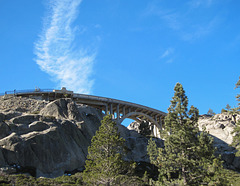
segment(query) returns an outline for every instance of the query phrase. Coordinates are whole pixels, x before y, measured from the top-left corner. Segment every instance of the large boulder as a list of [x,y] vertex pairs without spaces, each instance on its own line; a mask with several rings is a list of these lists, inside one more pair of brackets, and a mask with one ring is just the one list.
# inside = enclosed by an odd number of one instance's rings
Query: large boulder
[[[102,115],[94,109],[90,109],[85,106],[77,106],[71,99],[60,99],[46,105],[39,114],[29,114],[29,112],[23,112],[19,117],[19,114],[10,118],[5,122],[0,122],[0,167],[6,167],[10,166],[29,167],[34,168],[36,176],[54,177],[63,175],[65,171],[72,171],[83,167],[87,156],[87,149],[90,144],[92,136],[94,135],[100,124],[100,120],[102,119]],[[5,102],[6,106],[10,104]]]
[[79,114],[77,105],[71,100],[73,99],[67,98],[69,99],[64,99],[62,98],[50,103],[44,108],[40,111],[40,115],[47,116],[53,116],[59,119],[67,119],[71,120],[82,121],[83,119],[80,114]]

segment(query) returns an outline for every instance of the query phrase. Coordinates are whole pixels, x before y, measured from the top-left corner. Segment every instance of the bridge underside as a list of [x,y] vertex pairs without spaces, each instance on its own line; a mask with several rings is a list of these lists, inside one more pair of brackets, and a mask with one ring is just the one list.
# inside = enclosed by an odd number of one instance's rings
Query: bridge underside
[[133,105],[129,104],[124,104],[120,102],[115,103],[108,101],[110,102],[105,102],[93,100],[89,100],[78,98],[74,100],[78,103],[83,104],[85,104],[91,106],[100,110],[106,114],[110,114],[113,115],[113,119],[115,119],[120,125],[126,118],[131,119],[139,123],[139,124],[143,121],[147,121],[150,123],[152,132],[155,137],[159,137],[160,139],[160,134],[159,130],[162,130],[162,122],[165,116],[165,113],[161,112],[157,112],[155,109],[151,109],[137,106],[134,104]]

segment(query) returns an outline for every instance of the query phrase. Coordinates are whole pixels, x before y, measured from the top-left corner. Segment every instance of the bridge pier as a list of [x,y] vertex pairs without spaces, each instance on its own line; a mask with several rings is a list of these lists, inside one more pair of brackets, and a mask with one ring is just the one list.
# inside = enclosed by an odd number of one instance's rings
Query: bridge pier
[[105,110],[105,114],[108,114],[108,104],[106,104]]
[[117,104],[117,119],[120,118],[119,108],[119,104]]
[[110,114],[113,115],[114,114],[113,111],[113,107],[111,103],[110,106]]

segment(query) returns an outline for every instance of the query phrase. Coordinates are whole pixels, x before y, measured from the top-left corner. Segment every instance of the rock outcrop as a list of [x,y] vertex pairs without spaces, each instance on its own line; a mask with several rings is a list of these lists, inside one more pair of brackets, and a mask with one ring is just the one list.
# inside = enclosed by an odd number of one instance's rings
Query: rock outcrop
[[[90,144],[91,140],[99,126],[103,117],[103,113],[95,109],[85,105],[77,105],[70,99],[59,99],[49,103],[45,101],[31,99],[27,98],[12,97],[2,98],[0,100],[0,169],[12,172],[13,170],[20,171],[25,171],[35,176],[54,177],[61,176],[65,172],[83,169],[87,154],[87,149]],[[135,131],[131,131],[119,124],[119,130],[121,134],[126,140],[126,144],[128,149],[127,160],[142,161],[149,161],[146,152],[146,148],[148,141],[146,138],[140,135]],[[156,140],[161,147],[161,140]]]
[[236,149],[235,148],[231,146],[233,139],[234,134],[232,132],[236,124],[240,118],[240,115],[228,113],[223,113],[221,114],[217,114],[213,116],[206,115],[202,115],[199,119],[199,129],[202,130],[205,128],[208,133],[213,137],[214,141],[214,145],[217,149],[216,153],[221,155],[221,156],[224,161],[224,166],[231,169],[240,171],[240,164],[239,162],[240,158],[235,156]]

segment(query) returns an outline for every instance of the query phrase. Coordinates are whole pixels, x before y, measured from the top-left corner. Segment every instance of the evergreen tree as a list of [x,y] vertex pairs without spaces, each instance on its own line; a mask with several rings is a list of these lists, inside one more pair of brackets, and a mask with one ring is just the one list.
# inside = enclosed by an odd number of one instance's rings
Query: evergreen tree
[[150,160],[151,163],[153,164],[157,164],[158,151],[155,141],[151,140],[153,139],[151,137],[149,141],[148,140],[147,152],[149,156]]
[[199,184],[204,183],[205,179],[212,176],[209,171],[214,159],[213,152],[214,154],[214,149],[212,145],[212,139],[204,132],[199,133],[197,124],[199,112],[197,108],[192,106],[188,112],[188,99],[182,86],[180,83],[177,83],[174,89],[175,90],[174,97],[172,98],[170,107],[168,109],[168,113],[165,119],[165,130],[168,131],[164,144],[165,147],[157,149],[157,156],[156,153],[156,147],[151,139],[150,139],[148,147],[148,153],[150,157],[150,161],[159,168],[159,183],[164,184],[174,183],[188,185],[195,184]]
[[92,185],[110,185],[117,184],[121,178],[121,181],[126,180],[122,174],[125,174],[130,167],[129,164],[131,163],[126,163],[122,158],[122,154],[124,153],[125,141],[123,138],[121,138],[116,125],[116,122],[112,121],[111,115],[106,115],[103,119],[100,127],[96,134],[91,141],[91,145],[88,149],[88,153],[85,169],[83,173],[83,179],[85,183]]
[[[236,84],[235,88],[239,88],[240,86],[240,76],[239,79],[237,83]],[[236,99],[237,97],[237,101],[239,101],[238,105],[239,104],[240,105],[240,94],[237,94]]]
[[145,120],[141,121],[141,122],[139,126],[139,133],[144,136],[146,136],[146,137],[151,135],[150,124],[148,121]]
[[[233,139],[232,146],[236,147],[237,151],[238,150],[236,154],[238,156],[240,156],[240,122],[239,120],[236,124],[236,126],[233,131],[232,134],[236,134],[233,137]],[[240,76],[239,79],[237,83],[236,82],[236,87],[234,88],[239,88],[240,86]],[[238,105],[240,105],[240,94],[237,94],[236,99],[237,97],[237,101],[239,101]],[[239,106],[238,108],[235,108],[235,112],[236,114],[239,109]]]
[[236,126],[232,132],[232,134],[236,134],[233,136],[233,140],[231,145],[237,149],[238,151],[236,152],[236,156],[238,156],[239,158],[240,154],[240,123],[239,120],[236,124]]
[[226,106],[226,110],[229,111],[230,111],[231,107],[228,103]]
[[209,115],[214,116],[215,114],[211,108],[210,107],[207,113]]
[[226,110],[223,108],[222,107],[221,114],[228,112],[226,111],[228,110]]

